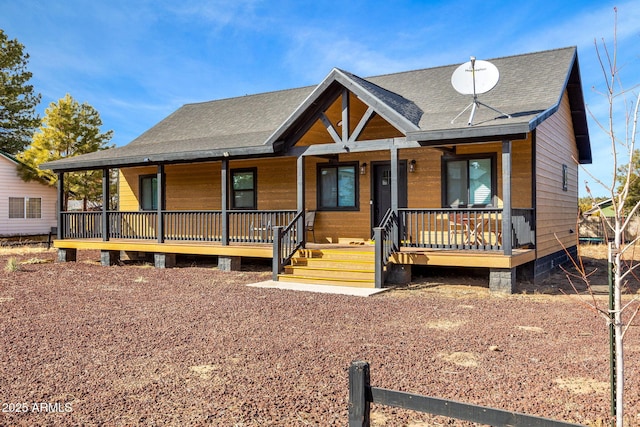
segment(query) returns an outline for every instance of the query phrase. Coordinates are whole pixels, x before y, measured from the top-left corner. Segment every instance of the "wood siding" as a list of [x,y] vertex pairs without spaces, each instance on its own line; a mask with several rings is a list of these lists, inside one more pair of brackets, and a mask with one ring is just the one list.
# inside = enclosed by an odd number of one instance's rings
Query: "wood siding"
[[[18,176],[16,163],[0,155],[0,195],[0,236],[27,235],[48,234],[51,228],[56,226],[56,208],[57,194],[56,189],[36,181],[25,182]],[[9,197],[26,198],[41,198],[41,218],[9,218]]]
[[[567,247],[574,246],[577,241],[577,231],[576,227],[578,212],[577,200],[578,196],[578,166],[575,160],[578,156],[576,142],[574,137],[568,97],[565,92],[558,112],[537,127],[536,140],[536,180],[537,238],[536,237],[537,257],[539,258],[563,250],[557,238]],[[568,186],[567,191],[563,191],[563,165],[567,165],[568,179]]]
[[[368,166],[365,175],[357,175],[359,191],[358,211],[318,211],[315,222],[315,235],[317,242],[332,242],[370,239],[373,226],[371,206],[372,164],[378,162],[390,162],[390,151],[375,151],[375,152],[339,154],[338,162],[366,162]],[[167,189],[167,210],[193,210],[204,209],[219,210],[221,206],[220,173],[220,161],[200,164],[170,165],[165,166]],[[230,161],[229,169],[257,167],[258,210],[296,209],[296,159],[291,157],[253,160]],[[442,202],[442,151],[433,148],[400,149],[399,156],[401,161],[417,160],[415,173],[407,173],[408,208],[442,208]],[[513,142],[513,206],[521,208],[532,207],[531,172],[531,139]],[[120,181],[120,209],[124,211],[139,211],[139,176],[157,172],[155,167],[122,169]],[[328,159],[320,157],[305,157],[305,209],[317,211],[317,164],[328,164]],[[496,164],[498,207],[502,207],[501,142],[483,144],[474,144],[457,147],[457,154],[496,154]]]

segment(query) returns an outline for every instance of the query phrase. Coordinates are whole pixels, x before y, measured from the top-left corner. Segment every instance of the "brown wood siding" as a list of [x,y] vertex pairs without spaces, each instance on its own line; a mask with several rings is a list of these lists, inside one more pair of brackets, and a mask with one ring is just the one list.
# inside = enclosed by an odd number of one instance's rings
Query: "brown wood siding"
[[[562,247],[557,238],[566,246],[572,246],[576,244],[576,224],[578,212],[577,200],[578,196],[578,166],[575,161],[577,157],[577,149],[573,129],[568,98],[565,92],[558,112],[537,127],[536,144],[536,170],[537,187],[536,191],[537,227],[536,245],[538,258],[560,251]],[[568,169],[568,191],[563,191],[563,163]]]

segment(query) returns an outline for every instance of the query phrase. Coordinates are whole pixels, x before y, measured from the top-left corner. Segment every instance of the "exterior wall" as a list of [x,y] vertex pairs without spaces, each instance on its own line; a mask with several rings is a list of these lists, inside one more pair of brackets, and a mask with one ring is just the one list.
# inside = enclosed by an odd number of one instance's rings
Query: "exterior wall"
[[[370,239],[372,227],[371,195],[374,162],[390,162],[390,151],[339,154],[338,162],[349,162],[368,163],[366,175],[358,175],[359,210],[355,211],[317,211],[315,222],[315,236],[317,242],[332,242]],[[169,165],[165,166],[166,180],[167,210],[221,209],[221,162],[211,162],[199,164]],[[229,169],[257,167],[258,210],[297,209],[296,180],[296,159],[291,157],[230,161]],[[413,148],[400,150],[399,157],[401,161],[417,160],[415,173],[407,173],[408,208],[442,208],[441,187],[442,151],[434,148]],[[514,207],[528,208],[532,206],[531,173],[531,139],[513,142],[513,175],[514,189],[512,197]],[[139,176],[157,173],[157,167],[124,168],[120,172],[120,210],[125,211],[139,211]],[[305,157],[305,209],[317,210],[317,165],[329,163],[325,157]],[[496,153],[498,205],[502,207],[501,143],[475,144],[457,147],[457,154]]]
[[[566,247],[577,245],[578,191],[578,166],[575,160],[578,156],[575,138],[573,134],[572,123],[568,98],[565,92],[558,112],[537,127],[536,138],[536,202],[537,234],[536,239],[537,257],[542,258],[563,249],[557,239]],[[567,165],[568,181],[567,191],[563,191],[563,164]]]
[[[36,181],[25,182],[18,176],[16,163],[0,155],[0,195],[0,236],[34,235],[41,234],[49,234],[51,227],[57,226],[56,211],[57,192],[55,188],[43,184]],[[41,218],[9,218],[9,197],[32,198],[41,198]]]
[[[165,166],[166,192],[166,210],[220,210],[222,206],[221,199],[221,162],[210,162],[206,163],[170,165]],[[274,158],[260,160],[230,161],[229,170],[252,167],[257,167],[257,185],[258,195],[257,208],[261,210],[296,209],[296,158]],[[120,170],[119,189],[120,211],[140,211],[139,190],[139,179],[141,175],[155,174],[158,170],[154,167],[146,167],[126,168]]]

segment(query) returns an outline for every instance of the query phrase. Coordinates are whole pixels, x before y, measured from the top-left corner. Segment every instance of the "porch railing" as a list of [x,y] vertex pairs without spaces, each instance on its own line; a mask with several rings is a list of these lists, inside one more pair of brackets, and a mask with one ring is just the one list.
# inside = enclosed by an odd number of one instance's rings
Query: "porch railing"
[[278,275],[293,256],[298,249],[303,246],[306,236],[304,211],[299,211],[292,219],[286,227],[276,226],[274,230],[273,261],[272,269],[273,275],[273,280],[278,280]]
[[102,225],[101,221],[102,217],[102,212],[64,212],[62,215],[63,238],[78,239],[83,239],[102,238]]
[[[398,241],[401,247],[485,250],[503,250],[502,209],[416,209],[402,208],[393,222],[395,229],[392,241]],[[223,238],[223,211],[162,211],[164,236],[158,236],[158,211],[108,211],[109,238],[154,240],[160,237],[165,240],[221,242]],[[274,244],[274,227],[287,227],[299,214],[294,210],[273,210],[269,211],[247,210],[226,211],[227,218],[229,242],[238,243]],[[103,239],[102,212],[62,212],[62,239]],[[511,211],[511,240],[513,248],[535,246],[535,233],[534,210],[517,208]],[[299,227],[293,232],[300,233]]]
[[[454,249],[499,250],[503,249],[502,209],[417,209],[401,208],[399,212],[402,231],[401,246],[412,247]],[[512,223],[512,246],[515,248],[535,245],[535,231],[533,209],[512,209],[511,217]]]
[[[222,211],[162,211],[164,230],[163,236],[158,236],[158,211],[107,211],[109,229],[108,238],[153,240],[162,237],[162,240],[201,241],[217,242],[222,241]],[[227,211],[229,230],[229,241],[243,243],[273,243],[273,228],[277,226],[287,226],[296,214],[295,210],[250,211],[244,210]],[[102,212],[62,212],[62,239],[100,239],[104,237],[102,226]]]
[[375,254],[375,288],[381,288],[384,283],[384,267],[388,264],[390,257],[400,249],[396,243],[399,230],[399,225],[398,216],[390,208],[383,218],[379,227],[374,228]]

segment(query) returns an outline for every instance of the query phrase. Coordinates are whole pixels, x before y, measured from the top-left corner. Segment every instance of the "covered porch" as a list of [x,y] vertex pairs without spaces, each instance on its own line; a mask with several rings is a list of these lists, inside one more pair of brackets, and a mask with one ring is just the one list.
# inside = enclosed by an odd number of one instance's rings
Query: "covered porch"
[[[396,282],[397,271],[404,271],[404,281],[410,280],[410,265],[473,267],[489,267],[491,275],[500,278],[507,276],[510,288],[515,280],[515,268],[535,259],[534,241],[535,231],[532,209],[513,209],[508,216],[503,209],[418,209],[400,208],[397,215],[390,209],[381,226],[375,228],[373,239],[360,242],[318,243],[310,242],[306,212],[290,210],[272,211],[247,211],[243,210],[132,212],[113,211],[95,212],[61,212],[58,238],[55,242],[61,261],[75,261],[77,250],[87,249],[100,250],[103,266],[117,263],[123,254],[152,253],[156,267],[172,267],[177,254],[209,255],[218,257],[219,268],[230,270],[239,269],[243,257],[272,259],[273,280],[284,280],[289,265],[300,264],[293,259],[302,251],[314,252],[316,256],[329,258],[325,251],[358,252],[358,269],[360,276],[371,280],[358,280],[354,286],[381,287],[388,281]],[[346,270],[352,266],[342,265],[341,276],[345,285],[350,285]],[[315,277],[316,282],[329,281],[330,277]],[[332,267],[328,267],[321,274],[331,276]],[[510,217],[511,225],[505,228],[505,217]],[[503,233],[505,229],[511,229],[511,233]]]

